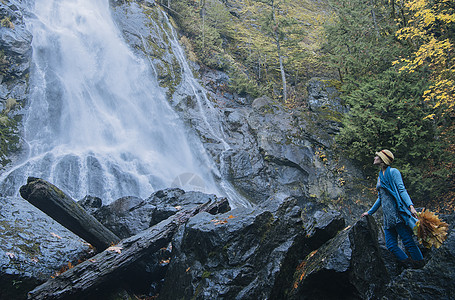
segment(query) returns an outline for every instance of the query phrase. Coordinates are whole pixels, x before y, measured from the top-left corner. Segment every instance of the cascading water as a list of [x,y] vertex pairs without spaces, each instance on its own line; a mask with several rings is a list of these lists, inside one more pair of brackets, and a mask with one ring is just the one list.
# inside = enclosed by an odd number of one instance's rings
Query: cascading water
[[[177,35],[174,29],[171,25],[167,16],[163,11],[163,17],[171,31],[169,32],[163,29],[169,40],[175,56],[181,67],[183,80],[190,90],[190,94],[192,94],[196,100],[204,126],[212,137],[219,141],[223,148],[220,157],[220,167],[222,171],[225,168],[224,163],[224,159],[225,153],[231,149],[230,145],[225,140],[225,133],[220,121],[219,111],[216,110],[208,98],[205,88],[195,79],[185,56],[184,51],[178,42]],[[217,174],[220,178],[219,182],[220,188],[229,199],[232,207],[241,206],[248,207],[252,206],[250,202],[240,195],[237,192],[230,182],[224,178],[223,179],[221,174]]]
[[218,192],[203,147],[188,142],[182,123],[167,102],[151,68],[150,64],[134,55],[124,42],[110,15],[109,0],[36,0],[32,15],[27,21],[29,29],[33,35],[33,65],[30,81],[30,104],[25,121],[24,137],[29,149],[28,157],[1,176],[2,193],[6,195],[16,194],[19,186],[24,184],[28,176],[40,177],[50,181],[77,200],[88,194],[99,197],[108,202],[127,195],[146,197],[155,190],[169,187],[181,173],[189,173],[201,178],[207,192]]

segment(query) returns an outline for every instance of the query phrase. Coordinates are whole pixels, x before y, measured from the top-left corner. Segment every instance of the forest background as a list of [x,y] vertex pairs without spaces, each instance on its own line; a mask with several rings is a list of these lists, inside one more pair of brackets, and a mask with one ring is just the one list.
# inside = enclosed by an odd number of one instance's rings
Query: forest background
[[454,90],[455,68],[454,64],[455,4],[453,0],[266,0],[160,0],[160,4],[168,10],[183,34],[181,42],[185,46],[190,59],[206,67],[227,72],[231,80],[230,91],[251,98],[266,95],[288,107],[291,114],[294,109],[306,109],[307,81],[313,77],[323,77],[340,91],[342,102],[350,108],[349,112],[340,118],[342,129],[337,137],[334,152],[346,155],[357,163],[374,185],[378,170],[371,164],[374,153],[384,148],[390,149],[397,158],[395,166],[402,172],[406,186],[416,204],[441,212],[453,211],[455,204],[455,177]]
[[[342,153],[360,166],[371,183],[373,193],[377,169],[371,164],[374,153],[384,148],[390,149],[397,157],[395,165],[402,173],[406,186],[415,204],[441,212],[452,212],[455,206],[455,105],[455,40],[455,0],[445,0],[157,0],[159,4],[168,11],[182,35],[181,39],[189,58],[204,68],[224,71],[229,75],[231,84],[226,89],[243,97],[255,98],[266,95],[287,107],[289,113],[308,110],[307,83],[313,77],[319,77],[339,90],[342,103],[349,107],[349,113],[334,116],[342,125],[331,153]],[[4,167],[9,163],[8,154],[19,150],[18,119],[8,117],[8,113],[15,104],[15,99],[9,99],[0,114],[0,164]],[[0,51],[0,76],[4,75],[10,63]],[[0,23],[4,27],[14,26],[9,18],[3,18]]]

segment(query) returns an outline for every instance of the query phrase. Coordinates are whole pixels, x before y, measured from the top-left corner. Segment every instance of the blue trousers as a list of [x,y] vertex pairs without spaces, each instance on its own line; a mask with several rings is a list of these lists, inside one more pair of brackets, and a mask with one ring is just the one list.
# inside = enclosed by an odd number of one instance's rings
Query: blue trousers
[[385,239],[388,250],[392,252],[400,261],[409,258],[404,251],[398,247],[398,235],[399,235],[406,249],[414,260],[418,261],[423,259],[422,253],[416,244],[413,238],[413,234],[410,228],[402,223],[400,223],[395,226],[385,230]]

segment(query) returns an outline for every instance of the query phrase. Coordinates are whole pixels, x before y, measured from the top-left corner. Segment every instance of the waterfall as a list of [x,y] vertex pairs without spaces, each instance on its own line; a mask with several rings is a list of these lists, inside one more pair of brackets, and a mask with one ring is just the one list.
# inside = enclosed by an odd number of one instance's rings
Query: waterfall
[[28,176],[38,177],[48,180],[77,200],[89,194],[100,197],[108,203],[122,196],[148,197],[153,191],[175,185],[185,185],[211,193],[218,193],[219,189],[213,178],[213,171],[202,146],[189,139],[182,122],[170,106],[149,62],[136,56],[123,40],[111,17],[108,0],[36,0],[32,13],[27,19],[27,25],[33,36],[33,65],[30,78],[30,102],[24,122],[24,139],[28,149],[27,157],[0,176],[2,194],[7,195],[17,194],[18,188],[24,184]]
[[[220,169],[222,170],[226,168],[224,158],[225,154],[233,148],[226,142],[225,133],[220,121],[221,118],[220,111],[216,109],[208,98],[206,89],[196,80],[186,59],[184,51],[178,41],[177,35],[166,14],[162,11],[163,18],[167,24],[167,28],[171,29],[169,32],[163,28],[163,32],[167,35],[176,58],[179,63],[182,70],[183,85],[189,87],[189,94],[192,94],[196,100],[198,107],[199,113],[203,122],[201,126],[205,127],[210,136],[216,140],[222,145],[223,149],[220,156]],[[231,207],[241,206],[248,207],[252,207],[251,203],[237,192],[230,182],[219,173],[216,175],[220,177],[219,184],[219,189],[229,198]]]

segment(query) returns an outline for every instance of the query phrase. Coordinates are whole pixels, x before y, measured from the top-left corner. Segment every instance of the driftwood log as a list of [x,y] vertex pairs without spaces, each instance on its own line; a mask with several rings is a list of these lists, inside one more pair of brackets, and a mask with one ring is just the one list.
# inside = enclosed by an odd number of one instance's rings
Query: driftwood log
[[111,245],[119,242],[120,238],[118,237],[87,212],[71,198],[55,186],[44,180],[37,178],[29,177],[26,184],[20,188],[20,193],[23,198],[65,227],[95,247],[99,253]]
[[121,276],[127,272],[128,267],[139,261],[151,253],[155,253],[161,249],[167,247],[179,226],[184,223],[191,217],[202,211],[209,212],[217,212],[226,208],[227,204],[227,199],[222,199],[215,202],[210,201],[197,207],[180,212],[136,235],[123,240],[118,244],[109,248],[69,270],[37,287],[28,294],[28,299],[40,300],[41,299],[88,299],[85,297],[91,297],[95,294],[100,294],[103,290],[103,286],[115,284]]

